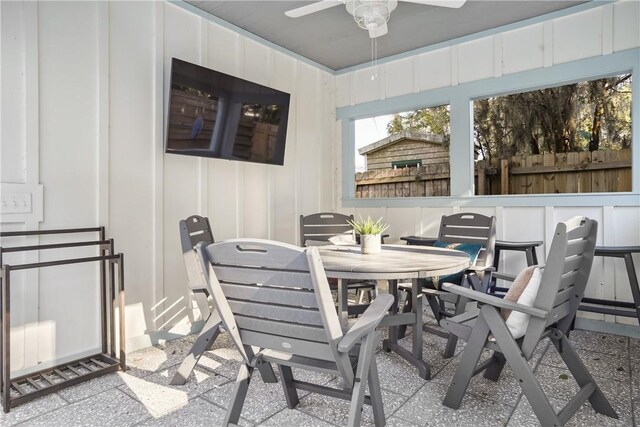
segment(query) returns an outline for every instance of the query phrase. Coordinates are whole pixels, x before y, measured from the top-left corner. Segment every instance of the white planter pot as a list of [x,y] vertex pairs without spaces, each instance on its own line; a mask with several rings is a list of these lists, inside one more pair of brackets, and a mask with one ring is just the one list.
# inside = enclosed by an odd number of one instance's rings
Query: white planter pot
[[377,234],[377,235],[360,235],[361,247],[361,253],[366,254],[381,253],[381,235]]

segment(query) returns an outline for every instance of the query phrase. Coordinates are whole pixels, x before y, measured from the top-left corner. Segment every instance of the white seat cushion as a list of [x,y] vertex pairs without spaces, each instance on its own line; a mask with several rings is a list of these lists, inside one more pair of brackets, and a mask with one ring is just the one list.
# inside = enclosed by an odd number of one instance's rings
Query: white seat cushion
[[[530,277],[529,278],[516,301],[519,304],[533,307],[540,285],[542,274],[539,267],[533,266],[522,271],[514,281],[520,283],[519,288],[522,287],[522,282],[524,282],[526,277]],[[525,334],[529,321],[530,315],[516,311],[511,311],[506,318],[506,324],[514,338],[517,339],[521,337]],[[514,293],[519,291],[519,289],[514,289]]]

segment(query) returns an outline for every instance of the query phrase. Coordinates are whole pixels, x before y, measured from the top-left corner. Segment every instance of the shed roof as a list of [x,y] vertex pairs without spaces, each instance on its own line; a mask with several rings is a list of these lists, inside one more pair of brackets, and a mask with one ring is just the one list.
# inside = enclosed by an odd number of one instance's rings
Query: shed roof
[[385,138],[358,149],[359,154],[362,155],[370,153],[391,145],[404,140],[413,140],[426,142],[441,145],[444,141],[444,137],[440,135],[429,133],[406,130],[401,132],[393,134]]

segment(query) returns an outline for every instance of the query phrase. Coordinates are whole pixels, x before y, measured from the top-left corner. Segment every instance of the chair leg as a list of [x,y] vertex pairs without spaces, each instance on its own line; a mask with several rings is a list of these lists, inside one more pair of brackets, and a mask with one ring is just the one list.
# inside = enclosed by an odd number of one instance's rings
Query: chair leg
[[492,360],[486,369],[484,373],[483,377],[492,381],[497,381],[499,378],[504,367],[506,360],[502,354],[498,352],[494,352],[492,356]]
[[299,399],[296,388],[293,383],[293,379],[292,370],[289,366],[278,365],[278,369],[280,373],[283,388],[288,408],[293,410],[299,403]]
[[553,408],[523,355],[520,348],[509,331],[503,319],[496,308],[491,306],[486,305],[481,308],[481,315],[487,323],[491,325],[491,330],[507,362],[512,370],[533,410],[538,419],[543,426],[560,426],[563,424]]
[[378,373],[377,366],[374,354],[371,360],[369,371],[368,380],[371,404],[374,417],[374,423],[376,427],[381,427],[385,425],[385,417]]
[[368,335],[361,344],[358,358],[358,362],[355,375],[349,412],[347,425],[354,427],[360,425],[361,415],[365,394],[370,368],[372,358],[375,357],[374,349],[375,345],[380,339],[380,333],[376,331]]
[[486,321],[482,316],[478,316],[474,327],[468,342],[462,355],[452,381],[447,391],[443,404],[453,409],[459,409],[466,390],[473,375],[476,366],[482,353],[484,346],[489,335],[489,328]]
[[358,289],[356,293],[357,299],[357,304],[364,304],[365,302],[365,294],[366,296],[368,292],[366,292],[362,289]]
[[228,426],[230,424],[237,424],[239,419],[246,396],[254,368],[245,364],[244,363],[241,367],[237,377],[233,393],[230,402],[223,424],[224,426]]
[[428,302],[435,319],[439,323],[442,318],[442,313],[440,305],[438,299],[432,295],[426,295],[427,302]]
[[[458,337],[455,335],[450,333],[447,342],[444,353],[444,358],[450,358],[454,356],[458,340]],[[455,309],[454,316],[464,313],[468,299],[463,297],[458,297],[455,305]]]
[[184,385],[204,352],[210,350],[221,331],[222,322],[216,310],[209,317],[203,328],[191,349],[174,375],[170,382],[171,385]]
[[263,382],[268,383],[277,383],[277,379],[273,370],[271,364],[263,361],[258,361],[256,366],[259,371],[262,378]]
[[552,338],[552,341],[566,365],[581,388],[585,387],[588,383],[593,383],[595,389],[589,398],[589,402],[595,411],[604,415],[617,419],[617,414],[608,401],[583,363],[567,338],[562,333],[562,337],[558,340]]

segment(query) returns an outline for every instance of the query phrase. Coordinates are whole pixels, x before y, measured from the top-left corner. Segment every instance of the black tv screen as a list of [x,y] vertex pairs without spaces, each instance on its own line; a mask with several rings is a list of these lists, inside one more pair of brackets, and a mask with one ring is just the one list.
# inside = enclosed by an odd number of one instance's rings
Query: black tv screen
[[165,151],[169,153],[271,164],[283,165],[284,155],[290,95],[284,92],[177,59],[173,57],[172,64]]

